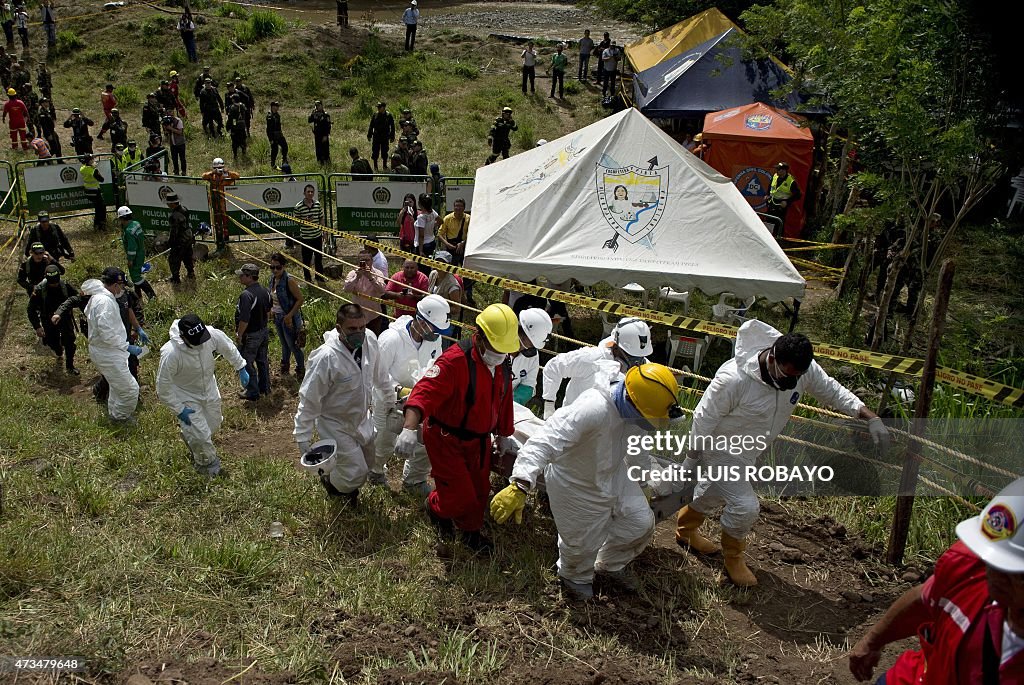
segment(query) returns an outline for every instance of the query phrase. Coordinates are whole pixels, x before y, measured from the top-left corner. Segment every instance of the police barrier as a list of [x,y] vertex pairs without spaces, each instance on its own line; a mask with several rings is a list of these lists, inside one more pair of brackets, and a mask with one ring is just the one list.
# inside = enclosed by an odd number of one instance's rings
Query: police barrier
[[451,212],[452,210],[454,201],[459,198],[465,202],[465,211],[471,213],[472,209],[473,194],[475,179],[466,177],[449,177],[444,179],[445,212]]
[[397,181],[386,175],[331,174],[328,178],[334,190],[335,198],[334,210],[335,226],[340,230],[357,232],[388,233],[398,233],[397,217],[406,193],[417,197],[427,191],[428,176],[404,176],[407,180]]
[[[80,156],[50,158],[44,162],[35,160],[20,161],[16,163],[17,174],[25,200],[23,206],[30,214],[46,210],[52,215],[61,215],[92,208],[92,204],[85,193],[80,171],[82,164]],[[115,198],[111,158],[110,153],[98,153],[93,155],[97,170],[104,179],[99,186],[106,207],[113,206]]]
[[[292,216],[296,205],[303,199],[304,189],[307,185],[314,185],[315,199],[320,202],[323,214],[322,223],[330,227],[330,204],[326,178],[321,174],[310,174],[279,176],[241,177],[233,186],[231,193],[257,207],[249,208],[250,213],[261,221],[257,222],[229,203],[228,216],[256,233],[272,233],[261,222],[268,224],[276,230],[298,237],[299,225]],[[239,236],[244,234],[232,223],[228,235]]]
[[173,193],[178,195],[180,203],[188,212],[194,230],[200,222],[210,222],[210,205],[208,195],[208,183],[196,178],[148,174],[138,171],[125,171],[124,176],[128,204],[132,209],[134,219],[139,222],[145,232],[150,233],[169,231],[169,210],[166,203],[167,196]]
[[[392,246],[378,243],[344,231],[337,231],[337,236],[349,242],[371,245],[389,254],[418,262],[439,270],[455,274],[504,289],[533,295],[581,307],[624,317],[634,317],[665,326],[695,331],[726,338],[734,338],[738,330],[735,326],[667,313],[554,289],[537,286],[452,265],[398,250]],[[924,364],[922,360],[815,342],[814,347],[816,355],[848,363],[920,378]],[[937,380],[969,393],[1019,408],[1024,408],[1024,390],[947,367],[937,367]],[[230,198],[250,206],[252,203],[228,194]]]
[[11,221],[18,221],[17,211],[19,203],[18,193],[16,189],[17,183],[16,184],[17,177],[15,173],[14,168],[8,161],[0,160],[0,220]]

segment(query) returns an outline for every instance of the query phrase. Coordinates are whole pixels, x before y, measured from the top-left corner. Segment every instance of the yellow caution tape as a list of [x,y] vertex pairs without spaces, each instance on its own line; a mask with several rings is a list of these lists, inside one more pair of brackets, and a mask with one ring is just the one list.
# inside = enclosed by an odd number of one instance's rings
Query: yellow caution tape
[[[357,235],[301,220],[226,192],[227,197],[301,224],[319,227],[326,232],[351,242],[371,246],[386,253],[412,260],[430,267],[501,288],[623,317],[632,317],[673,328],[689,330],[725,338],[735,338],[739,328],[731,325],[668,313],[521,282],[468,269],[407,252]],[[814,343],[815,354],[846,363],[918,378],[922,375],[924,364],[923,360],[822,343]],[[1018,408],[1024,408],[1024,390],[946,367],[937,367],[937,380],[969,393]]]

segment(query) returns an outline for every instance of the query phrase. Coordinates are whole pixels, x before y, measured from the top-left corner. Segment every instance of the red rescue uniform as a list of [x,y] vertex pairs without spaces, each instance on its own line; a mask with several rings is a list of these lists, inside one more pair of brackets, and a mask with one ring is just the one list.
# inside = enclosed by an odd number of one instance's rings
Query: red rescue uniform
[[507,363],[496,368],[493,375],[480,357],[475,345],[470,349],[476,379],[473,401],[467,406],[467,393],[469,386],[469,365],[462,345],[454,345],[443,353],[415,385],[405,405],[419,409],[423,417],[423,440],[432,469],[431,474],[435,482],[435,489],[428,498],[428,505],[438,517],[452,520],[459,529],[469,532],[478,531],[482,527],[490,488],[489,478],[492,449],[491,435],[510,436],[514,433],[513,404],[510,369]]
[[17,149],[19,139],[23,150],[29,150],[29,140],[27,134],[27,121],[29,117],[29,113],[27,108],[23,101],[12,96],[3,106],[3,119],[7,120],[10,131],[11,146],[12,150]]
[[1001,664],[998,668],[1000,685],[1024,685],[1024,650],[1004,660],[1002,654],[1005,610],[990,599],[984,563],[961,542],[956,542],[937,560],[934,574],[922,587],[922,601],[931,610],[932,618],[917,629],[922,650],[904,652],[885,676],[885,685],[971,685],[986,682],[983,676],[986,630],[990,636],[994,656]]

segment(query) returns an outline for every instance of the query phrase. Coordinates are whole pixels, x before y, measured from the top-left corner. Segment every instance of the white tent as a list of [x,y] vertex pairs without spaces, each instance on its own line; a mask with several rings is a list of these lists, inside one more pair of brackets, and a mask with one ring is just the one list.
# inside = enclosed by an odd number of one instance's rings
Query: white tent
[[668,286],[681,291],[697,288],[709,295],[728,291],[745,298],[755,294],[773,301],[802,296],[805,282],[734,184],[692,155],[636,110],[631,108],[556,140],[476,171],[473,218],[466,249],[466,267],[527,281],[542,276],[555,284],[574,278],[587,286],[602,280],[618,287],[634,281],[649,288]]

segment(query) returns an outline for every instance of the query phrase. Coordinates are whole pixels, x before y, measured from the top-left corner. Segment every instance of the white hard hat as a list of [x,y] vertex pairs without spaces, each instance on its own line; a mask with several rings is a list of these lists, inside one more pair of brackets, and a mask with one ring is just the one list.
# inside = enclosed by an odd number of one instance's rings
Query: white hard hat
[[440,295],[432,294],[426,296],[417,303],[417,314],[433,326],[436,330],[441,331],[446,330],[450,325],[450,304]]
[[553,324],[549,315],[544,309],[538,308],[529,308],[521,311],[518,316],[520,327],[535,348],[539,349],[543,349],[553,329]]
[[119,218],[129,217],[132,216],[132,210],[127,206],[120,206],[116,211],[116,216]]
[[536,147],[540,147],[548,143],[549,142],[545,139],[538,139],[535,145]]
[[311,445],[309,450],[300,457],[300,464],[302,468],[316,475],[325,475],[330,473],[333,469],[336,463],[337,444],[335,440],[328,439],[322,440]]
[[1024,478],[1019,478],[999,492],[989,503],[979,515],[963,521],[957,525],[956,532],[961,541],[986,564],[1005,573],[1024,573]]
[[633,357],[649,357],[653,352],[650,329],[647,323],[637,318],[627,318],[620,321],[613,330],[612,337],[615,343],[627,354]]
[[224,167],[225,163],[223,159],[218,157],[219,158],[214,158],[212,164],[214,168],[223,167]]

